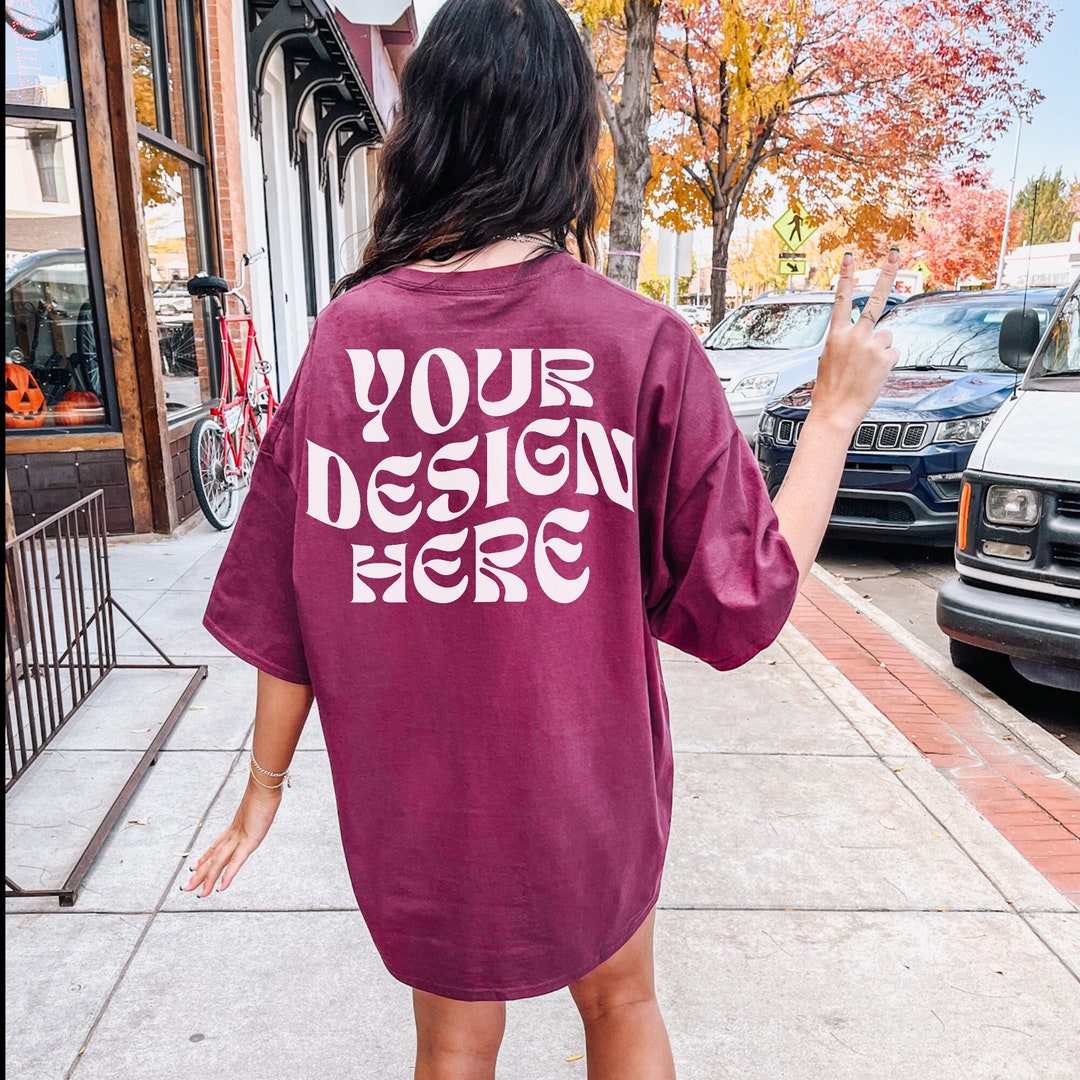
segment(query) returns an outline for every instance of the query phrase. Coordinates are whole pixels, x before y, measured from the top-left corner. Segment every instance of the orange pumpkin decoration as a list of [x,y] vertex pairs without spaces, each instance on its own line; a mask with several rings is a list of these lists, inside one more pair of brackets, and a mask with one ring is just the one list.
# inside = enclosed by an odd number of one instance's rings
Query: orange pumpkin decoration
[[53,409],[54,424],[62,426],[79,426],[85,424],[95,424],[104,422],[105,416],[101,401],[94,393],[87,391],[68,391]]
[[5,427],[9,429],[28,429],[44,427],[46,420],[46,401],[38,383],[28,368],[19,364],[5,362]]

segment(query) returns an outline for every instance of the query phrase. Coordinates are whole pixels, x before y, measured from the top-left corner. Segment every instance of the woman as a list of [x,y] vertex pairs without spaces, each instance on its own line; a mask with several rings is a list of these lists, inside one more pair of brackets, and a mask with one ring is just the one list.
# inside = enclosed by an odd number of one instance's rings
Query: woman
[[312,696],[317,697],[333,774],[344,850],[360,908],[388,970],[414,990],[418,1079],[492,1077],[508,1000],[569,987],[584,1022],[590,1080],[672,1077],[672,1055],[653,989],[652,930],[670,819],[672,755],[656,638],[726,669],[747,661],[779,632],[823,535],[849,441],[895,359],[887,335],[873,330],[898,265],[894,252],[861,319],[851,324],[852,259],[846,256],[812,410],[774,509],[695,334],[675,312],[616,286],[587,266],[594,249],[598,113],[592,69],[571,21],[554,0],[452,0],[438,13],[403,73],[401,113],[382,154],[379,205],[362,263],[318,320],[307,354],[268,435],[206,615],[207,628],[260,672],[250,781],[233,823],[197,863],[186,890],[225,889],[269,829]]

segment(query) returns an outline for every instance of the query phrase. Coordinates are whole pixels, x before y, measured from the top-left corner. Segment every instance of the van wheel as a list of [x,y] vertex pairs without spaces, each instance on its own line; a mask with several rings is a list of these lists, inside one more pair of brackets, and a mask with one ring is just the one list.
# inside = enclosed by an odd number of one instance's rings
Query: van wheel
[[950,659],[955,667],[981,682],[988,682],[996,675],[1000,675],[1002,670],[1011,666],[1006,656],[954,639],[949,639]]

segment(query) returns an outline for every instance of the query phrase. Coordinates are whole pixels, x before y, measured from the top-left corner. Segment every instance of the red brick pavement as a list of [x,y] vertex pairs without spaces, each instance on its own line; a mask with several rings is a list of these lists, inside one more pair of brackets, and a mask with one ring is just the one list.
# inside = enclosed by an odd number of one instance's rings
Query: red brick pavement
[[1063,778],[1054,778],[1023,744],[997,731],[985,716],[966,698],[849,603],[820,582],[809,577],[796,604],[790,620],[939,770],[951,777],[977,809],[1057,888],[1080,908],[1080,790]]

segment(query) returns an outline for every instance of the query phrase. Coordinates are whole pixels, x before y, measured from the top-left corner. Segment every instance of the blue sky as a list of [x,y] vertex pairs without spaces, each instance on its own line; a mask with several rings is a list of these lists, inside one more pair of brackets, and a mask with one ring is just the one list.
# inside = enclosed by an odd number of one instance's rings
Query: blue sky
[[[1058,0],[1054,5],[1058,13],[1053,27],[1041,44],[1028,55],[1023,72],[1024,82],[1042,91],[1046,99],[1036,108],[1031,123],[1021,126],[1017,187],[1044,168],[1051,174],[1060,164],[1067,177],[1080,175],[1080,98],[1077,87],[1077,63],[1080,39],[1080,2],[1076,0]],[[988,163],[996,185],[1008,187],[1016,145],[1016,125],[995,144]]]
[[[1053,0],[1051,6],[1058,12],[1054,26],[1039,46],[1028,55],[1023,71],[1024,82],[1041,90],[1046,98],[1037,108],[1030,124],[1024,124],[1020,134],[1020,154],[1017,172],[1017,187],[1044,168],[1050,173],[1062,166],[1066,177],[1080,176],[1080,90],[1078,86],[1077,60],[1080,55],[1080,0]],[[987,164],[995,186],[1008,188],[1016,144],[1016,125],[994,144]],[[445,0],[413,0],[421,30]]]

